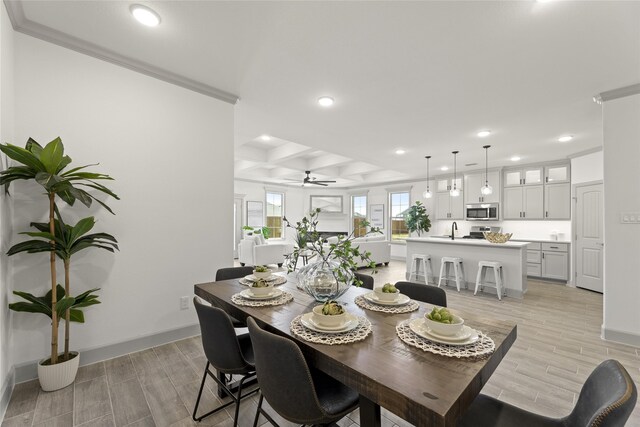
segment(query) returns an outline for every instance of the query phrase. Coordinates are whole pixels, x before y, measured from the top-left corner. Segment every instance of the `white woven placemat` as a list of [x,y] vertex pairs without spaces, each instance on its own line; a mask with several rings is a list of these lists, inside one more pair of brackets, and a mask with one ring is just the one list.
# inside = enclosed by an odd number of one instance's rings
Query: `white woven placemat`
[[259,300],[249,299],[245,298],[239,293],[232,295],[231,300],[234,304],[242,306],[258,307],[269,306],[275,306],[284,304],[289,302],[293,299],[293,295],[285,291],[283,291],[281,295],[275,298],[269,299]]
[[371,323],[364,317],[358,316],[358,326],[351,330],[343,333],[327,333],[317,332],[304,327],[300,321],[302,314],[293,319],[290,325],[290,329],[294,335],[308,342],[331,345],[347,344],[364,340],[372,331]]
[[495,344],[492,339],[482,332],[478,331],[479,339],[475,343],[462,346],[447,345],[434,342],[424,338],[416,334],[409,328],[409,322],[413,319],[409,319],[399,323],[396,327],[397,334],[401,340],[407,344],[432,353],[450,357],[462,358],[481,357],[486,357],[495,351]]
[[[287,282],[286,278],[281,276],[277,276],[277,279],[268,281],[269,284],[274,286],[278,286],[283,284]],[[240,280],[239,278],[239,282],[244,285],[249,286],[253,283],[252,281],[245,278],[241,278]]]
[[411,300],[407,303],[403,305],[382,305],[373,303],[368,301],[364,296],[361,295],[356,297],[354,301],[359,307],[373,311],[397,314],[402,313],[406,313],[414,311],[419,309],[419,305],[415,300]]

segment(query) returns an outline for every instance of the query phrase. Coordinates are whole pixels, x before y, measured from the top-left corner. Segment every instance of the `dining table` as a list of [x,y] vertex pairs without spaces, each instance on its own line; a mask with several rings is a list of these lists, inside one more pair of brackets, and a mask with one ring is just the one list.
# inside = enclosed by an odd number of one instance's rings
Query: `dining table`
[[196,284],[193,289],[196,295],[222,309],[235,318],[243,320],[250,316],[265,330],[293,340],[301,349],[309,365],[324,372],[359,393],[360,426],[376,427],[381,425],[381,407],[416,426],[453,427],[487,382],[516,339],[518,327],[514,323],[495,318],[491,312],[458,310],[455,306],[448,308],[463,319],[466,325],[489,336],[495,345],[494,352],[482,357],[453,357],[432,353],[408,344],[399,338],[396,328],[403,321],[422,317],[432,309],[432,305],[420,302],[418,310],[407,313],[386,313],[362,308],[354,302],[355,298],[372,291],[352,285],[337,301],[352,315],[366,318],[371,324],[371,332],[361,341],[331,345],[310,342],[293,333],[292,322],[320,303],[297,286],[296,272],[286,275],[287,282],[277,287],[291,294],[294,299],[281,305],[256,307],[235,304],[232,300],[233,296],[249,288],[238,279]]

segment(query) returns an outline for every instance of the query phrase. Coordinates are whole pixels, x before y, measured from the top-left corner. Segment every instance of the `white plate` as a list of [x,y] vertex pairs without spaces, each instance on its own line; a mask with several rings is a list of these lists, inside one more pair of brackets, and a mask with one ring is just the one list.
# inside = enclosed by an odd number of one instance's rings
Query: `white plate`
[[267,294],[268,295],[260,296],[254,295],[251,289],[246,289],[240,292],[240,295],[244,298],[252,300],[260,300],[271,299],[276,298],[282,295],[282,290],[275,288],[274,288],[271,293]]
[[479,338],[478,332],[472,329],[467,326],[463,326],[463,329],[467,328],[471,330],[471,333],[469,337],[463,340],[457,340],[445,339],[429,334],[430,329],[426,326],[423,318],[413,319],[410,323],[409,321],[409,326],[412,331],[418,335],[434,342],[448,345],[459,346],[471,344],[476,342]]
[[328,328],[322,327],[316,324],[313,320],[313,312],[303,314],[300,320],[303,326],[314,331],[318,332],[335,334],[336,333],[343,333],[351,330],[357,327],[359,323],[359,321],[357,317],[349,313],[346,314],[347,322],[342,326],[338,328]]
[[[277,280],[279,276],[275,275],[276,274],[272,274],[265,279],[264,280],[268,282]],[[252,275],[245,276],[245,279],[249,281],[254,282],[258,280],[258,279],[255,275],[251,274]]]
[[461,329],[457,334],[448,336],[440,334],[435,331],[427,326],[425,321],[424,323],[424,327],[430,336],[446,341],[463,341],[469,339],[476,331],[469,327],[464,324]]
[[370,292],[363,295],[364,298],[373,303],[381,305],[386,305],[395,306],[404,305],[411,301],[411,300],[408,296],[403,294],[399,294],[396,301],[383,301],[379,299],[375,292]]

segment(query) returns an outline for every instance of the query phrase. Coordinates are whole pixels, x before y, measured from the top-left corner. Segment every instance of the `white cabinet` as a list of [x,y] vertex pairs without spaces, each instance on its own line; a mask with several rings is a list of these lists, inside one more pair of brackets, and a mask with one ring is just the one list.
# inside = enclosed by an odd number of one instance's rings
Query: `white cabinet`
[[526,185],[537,185],[543,183],[543,167],[528,167],[530,168],[514,169],[504,170],[504,186],[506,187]]
[[568,280],[568,254],[565,252],[560,252],[542,251],[542,273],[541,277],[562,280]]
[[523,186],[513,187],[505,187],[503,201],[503,215],[504,219],[544,219],[544,190],[543,185],[531,186]]
[[[436,192],[446,192],[452,189],[454,184],[454,180],[452,176],[451,178],[445,178],[436,180]],[[462,191],[463,187],[463,178],[456,178],[455,181],[456,188]]]
[[464,200],[463,193],[456,197],[451,197],[449,192],[438,192],[436,195],[436,220],[449,220],[447,219],[458,220],[463,219],[464,215]]
[[560,184],[551,184],[545,185],[545,219],[552,219],[556,220],[571,219],[571,191],[569,183],[562,183]]
[[570,171],[568,163],[563,165],[547,166],[545,168],[545,183],[555,183],[570,182]]
[[488,183],[493,189],[493,193],[490,195],[482,195],[481,189],[485,184],[485,173],[469,174],[464,176],[465,203],[498,203],[500,200],[500,171],[490,171],[487,176]]

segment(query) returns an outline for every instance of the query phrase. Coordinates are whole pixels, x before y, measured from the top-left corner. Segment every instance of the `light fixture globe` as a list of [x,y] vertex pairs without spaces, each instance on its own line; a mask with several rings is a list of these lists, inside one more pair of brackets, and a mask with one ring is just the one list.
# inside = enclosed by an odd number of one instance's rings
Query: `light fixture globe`
[[491,195],[493,193],[493,189],[488,183],[484,183],[486,184],[481,188],[481,194],[485,196]]
[[455,197],[461,196],[460,195],[460,190],[454,187],[450,191],[450,196]]
[[425,199],[429,199],[433,197],[433,195],[431,191],[430,190],[426,190],[423,194],[423,196]]

